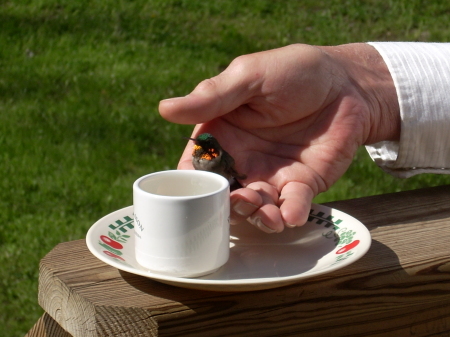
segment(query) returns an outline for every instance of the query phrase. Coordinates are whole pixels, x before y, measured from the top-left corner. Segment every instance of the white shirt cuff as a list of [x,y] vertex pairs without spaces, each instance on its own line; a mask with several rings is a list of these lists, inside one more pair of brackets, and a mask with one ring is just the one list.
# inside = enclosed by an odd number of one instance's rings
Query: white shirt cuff
[[401,133],[399,142],[382,142],[366,146],[371,158],[385,171],[396,176],[405,178],[421,173],[450,173],[450,43],[389,42],[370,42],[369,44],[376,48],[385,61],[394,81],[400,106],[401,122]]

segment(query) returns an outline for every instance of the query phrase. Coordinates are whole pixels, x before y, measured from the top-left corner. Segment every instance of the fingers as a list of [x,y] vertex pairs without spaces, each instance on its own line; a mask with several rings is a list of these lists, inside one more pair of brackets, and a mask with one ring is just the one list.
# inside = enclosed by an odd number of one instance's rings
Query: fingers
[[278,200],[278,193],[273,185],[263,182],[254,182],[256,183],[251,183],[244,188],[234,191],[231,197],[231,218],[233,224],[246,220],[257,227],[261,230],[267,233],[274,233],[283,231],[284,226],[280,211],[275,202]]
[[281,217],[280,211],[276,205],[276,201],[278,200],[278,193],[275,187],[267,183],[263,182],[256,182],[248,185],[247,188],[251,189],[255,191],[261,196],[262,202],[262,206],[253,213],[247,220],[261,230],[268,233],[274,233],[283,231],[284,226]]
[[291,228],[301,226],[306,223],[314,194],[313,190],[307,185],[299,182],[291,182],[286,184],[279,197],[277,190],[272,185],[262,182],[256,182],[250,184],[245,188],[234,191],[231,196],[231,223],[236,224],[246,220],[266,233],[278,233],[283,231],[285,227]]
[[255,93],[261,75],[252,71],[255,65],[249,66],[249,56],[242,56],[237,59],[223,72],[217,76],[203,81],[188,95],[184,97],[173,98],[161,101],[159,105],[159,110],[162,117],[169,121],[182,124],[197,124],[206,122],[223,115],[233,110],[246,103]]
[[283,188],[279,200],[279,204],[280,210],[285,226],[291,228],[301,226],[306,223],[311,206],[312,201],[315,195],[311,187],[306,184],[298,182],[288,182]]
[[252,189],[248,188],[242,188],[232,192],[230,198],[231,212],[230,217],[231,217],[230,221],[232,225],[240,223],[244,221],[249,217],[255,212],[263,205],[263,200],[260,194],[256,191]]

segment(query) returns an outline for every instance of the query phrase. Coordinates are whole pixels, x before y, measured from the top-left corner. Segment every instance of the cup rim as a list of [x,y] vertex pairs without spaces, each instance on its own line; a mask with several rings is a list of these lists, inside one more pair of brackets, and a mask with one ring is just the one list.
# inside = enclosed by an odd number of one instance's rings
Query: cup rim
[[[228,180],[224,177],[216,173],[211,172],[207,171],[197,170],[164,170],[147,174],[137,179],[133,184],[133,190],[148,196],[153,196],[158,198],[183,200],[184,199],[197,199],[202,198],[221,193],[223,190],[228,189],[230,185]],[[170,196],[157,194],[146,191],[142,189],[139,185],[142,181],[152,176],[168,174],[172,174],[175,173],[177,174],[194,175],[200,176],[198,175],[208,176],[212,177],[220,182],[220,187],[216,190],[212,192],[195,195],[185,196]]]

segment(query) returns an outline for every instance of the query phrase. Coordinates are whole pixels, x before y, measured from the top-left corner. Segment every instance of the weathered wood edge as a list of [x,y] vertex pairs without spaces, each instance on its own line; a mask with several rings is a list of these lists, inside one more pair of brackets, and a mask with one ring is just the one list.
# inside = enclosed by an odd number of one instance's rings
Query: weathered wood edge
[[[114,305],[103,306],[89,300],[83,293],[83,289],[99,287],[103,289],[114,289],[116,282],[124,283],[117,269],[111,267],[92,257],[85,244],[85,240],[78,240],[71,243],[80,243],[83,250],[76,247],[72,250],[65,250],[70,243],[63,243],[59,244],[41,260],[40,267],[38,301],[41,306],[60,326],[74,337],[109,336],[157,336],[151,331],[157,331],[157,323],[146,310],[140,308],[120,307],[119,302]],[[107,293],[103,292],[103,297],[113,300],[121,295],[115,295],[113,290]],[[75,261],[81,261],[82,268],[77,269],[78,265]]]
[[[77,293],[68,287],[55,273],[53,268],[47,268],[43,258],[40,265],[38,301],[42,308],[65,330],[75,337],[82,336],[96,336],[95,331],[96,323],[92,321],[96,310],[94,305],[80,297]],[[57,254],[62,245],[58,245],[49,253]]]
[[[443,218],[450,214],[450,185],[425,188],[415,190],[398,192],[352,199],[335,201],[326,203],[323,205],[338,209],[358,219],[370,229],[380,226],[388,225],[419,220],[426,220],[436,218]],[[382,217],[378,216],[382,213]]]
[[67,332],[63,329],[61,327],[55,320],[46,313],[44,313],[39,319],[36,323],[24,337],[72,337],[72,335]]

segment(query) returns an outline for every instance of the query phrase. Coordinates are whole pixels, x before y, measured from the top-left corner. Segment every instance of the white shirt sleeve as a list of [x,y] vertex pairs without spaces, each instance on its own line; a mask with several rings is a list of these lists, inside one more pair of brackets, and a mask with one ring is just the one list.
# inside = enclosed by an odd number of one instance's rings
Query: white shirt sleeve
[[391,42],[372,42],[368,44],[376,48],[386,63],[394,81],[399,102],[401,117],[401,129],[400,142],[382,142],[366,146],[370,155],[377,165],[387,172],[398,177],[406,178],[421,173],[441,173],[450,174],[450,43]]

